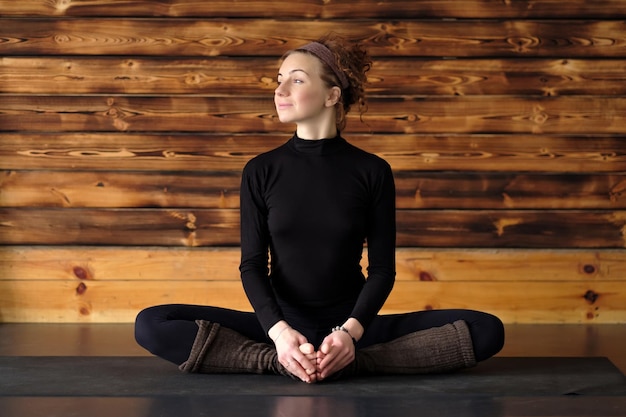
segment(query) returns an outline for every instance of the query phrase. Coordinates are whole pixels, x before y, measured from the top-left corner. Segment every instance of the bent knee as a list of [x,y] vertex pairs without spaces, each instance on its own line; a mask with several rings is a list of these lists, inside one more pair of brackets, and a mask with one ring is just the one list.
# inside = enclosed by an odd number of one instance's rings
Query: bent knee
[[481,321],[478,334],[474,341],[475,355],[477,361],[482,361],[496,355],[503,348],[505,340],[505,330],[503,322],[496,316],[489,314],[485,314]]
[[148,351],[153,352],[156,341],[156,327],[160,321],[157,317],[158,316],[156,307],[149,307],[139,312],[135,319],[134,336],[137,343]]

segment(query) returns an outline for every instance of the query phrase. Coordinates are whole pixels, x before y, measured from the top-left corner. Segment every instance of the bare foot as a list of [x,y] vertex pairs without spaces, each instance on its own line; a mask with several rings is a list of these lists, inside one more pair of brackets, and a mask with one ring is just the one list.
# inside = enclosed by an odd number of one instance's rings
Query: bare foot
[[310,343],[305,343],[301,345],[300,344],[299,348],[302,353],[306,356],[310,355],[315,353],[314,346]]

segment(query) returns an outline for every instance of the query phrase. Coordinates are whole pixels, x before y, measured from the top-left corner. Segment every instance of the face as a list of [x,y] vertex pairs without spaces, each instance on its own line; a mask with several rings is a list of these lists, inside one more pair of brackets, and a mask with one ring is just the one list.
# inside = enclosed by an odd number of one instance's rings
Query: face
[[279,119],[282,123],[296,123],[300,125],[308,123],[319,123],[335,116],[333,107],[336,101],[334,97],[335,93],[333,89],[326,86],[320,76],[322,69],[322,63],[315,57],[308,54],[296,52],[288,56],[281,65],[277,79],[278,85],[275,91],[274,100]]

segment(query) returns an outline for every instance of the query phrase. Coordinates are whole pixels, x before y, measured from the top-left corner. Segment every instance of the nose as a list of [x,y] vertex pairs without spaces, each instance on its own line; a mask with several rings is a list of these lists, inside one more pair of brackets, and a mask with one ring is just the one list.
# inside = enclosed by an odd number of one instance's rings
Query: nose
[[280,96],[285,96],[287,93],[287,91],[284,85],[286,84],[282,83],[280,84],[279,84],[275,90],[275,95]]

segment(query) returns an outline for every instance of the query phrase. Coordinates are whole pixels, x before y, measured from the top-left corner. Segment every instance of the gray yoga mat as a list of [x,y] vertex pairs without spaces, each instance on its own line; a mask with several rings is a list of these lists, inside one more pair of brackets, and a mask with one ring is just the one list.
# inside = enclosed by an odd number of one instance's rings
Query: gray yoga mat
[[308,396],[391,397],[452,395],[491,396],[536,396],[585,395],[626,396],[626,377],[606,358],[581,358],[541,357],[529,358],[495,357],[468,370],[447,374],[432,375],[364,377],[309,385],[285,377],[269,375],[202,375],[181,373],[175,365],[153,357],[50,357],[0,356],[0,397],[36,396],[41,397],[90,397],[227,396]]

